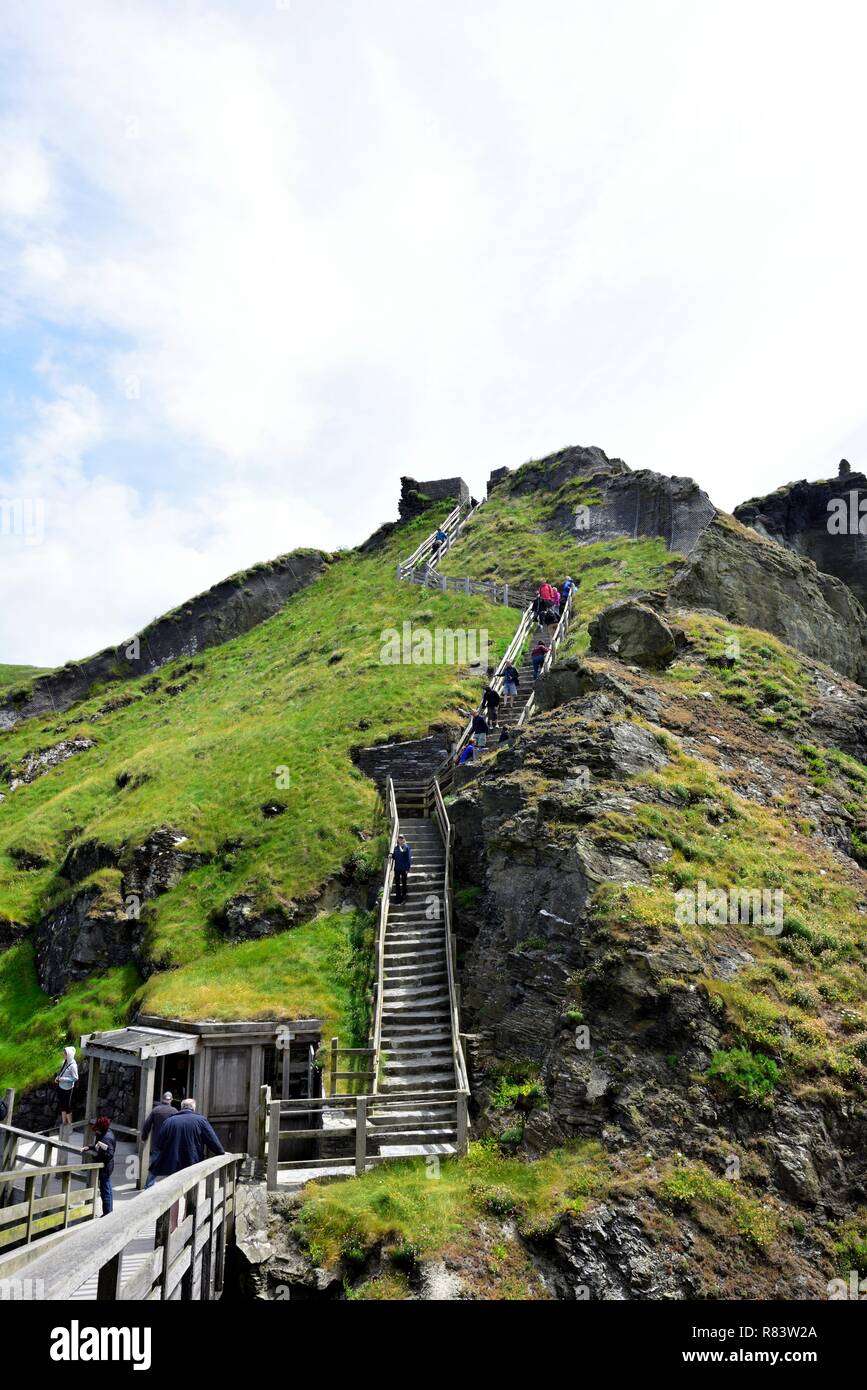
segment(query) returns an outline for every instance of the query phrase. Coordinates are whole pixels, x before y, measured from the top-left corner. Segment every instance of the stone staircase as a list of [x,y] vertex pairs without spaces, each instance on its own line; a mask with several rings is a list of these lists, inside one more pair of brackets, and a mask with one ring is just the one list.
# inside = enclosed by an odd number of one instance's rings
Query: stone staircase
[[[382,1157],[456,1153],[456,1116],[454,1104],[439,1100],[436,1093],[453,1092],[456,1085],[447,972],[444,902],[445,850],[437,823],[433,818],[400,815],[400,830],[412,847],[413,857],[406,901],[398,905],[392,895],[385,930],[380,1064],[376,1095],[390,1102],[386,1110],[372,1099],[369,1117],[374,1143]],[[404,1094],[411,1097],[397,1115],[395,1104]],[[400,1133],[400,1143],[388,1144],[389,1130]],[[431,1093],[430,1103],[418,1093]]]

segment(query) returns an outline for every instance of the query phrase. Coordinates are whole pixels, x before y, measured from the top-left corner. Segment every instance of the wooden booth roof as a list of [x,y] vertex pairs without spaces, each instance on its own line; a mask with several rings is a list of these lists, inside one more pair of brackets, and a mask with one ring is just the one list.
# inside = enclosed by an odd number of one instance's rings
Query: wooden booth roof
[[138,1025],[82,1036],[82,1049],[85,1055],[96,1056],[132,1065],[139,1065],[145,1060],[175,1053],[195,1053],[201,1044],[199,1038],[194,1034],[147,1027]]

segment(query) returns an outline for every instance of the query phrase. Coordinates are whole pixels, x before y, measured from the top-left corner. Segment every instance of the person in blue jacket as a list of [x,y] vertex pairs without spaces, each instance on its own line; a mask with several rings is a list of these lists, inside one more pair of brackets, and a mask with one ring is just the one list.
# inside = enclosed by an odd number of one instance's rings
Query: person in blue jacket
[[560,609],[561,613],[565,611],[565,607],[568,599],[569,594],[575,587],[574,582],[571,577],[566,577],[560,590]]
[[406,899],[408,890],[408,873],[412,865],[412,850],[402,833],[398,839],[392,854],[396,893],[395,902],[400,903]]
[[109,1215],[113,1209],[113,1191],[111,1179],[114,1167],[116,1138],[110,1127],[111,1119],[105,1115],[94,1120],[93,1125],[94,1136],[93,1143],[82,1148],[82,1155],[87,1157],[87,1161],[96,1161],[102,1164],[98,1179],[103,1216]]
[[215,1155],[223,1155],[225,1151],[213,1128],[205,1117],[196,1113],[196,1102],[191,1098],[182,1100],[180,1112],[166,1118],[159,1133],[159,1149],[152,1159],[149,1170],[155,1177],[171,1175],[203,1161],[208,1150]]

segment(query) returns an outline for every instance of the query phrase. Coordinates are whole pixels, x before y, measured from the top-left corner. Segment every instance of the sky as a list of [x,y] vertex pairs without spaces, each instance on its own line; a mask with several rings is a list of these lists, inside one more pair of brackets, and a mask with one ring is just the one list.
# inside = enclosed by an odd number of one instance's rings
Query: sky
[[801,477],[829,477],[843,455],[862,467],[867,453],[864,328],[867,318],[865,8],[860,2],[613,0],[269,0],[2,0],[0,45],[0,663],[58,664],[121,641],[163,611],[238,569],[301,545],[354,545],[395,514],[400,477],[464,476],[479,496],[490,472],[573,444],[596,445],[632,466],[694,477],[723,508]]

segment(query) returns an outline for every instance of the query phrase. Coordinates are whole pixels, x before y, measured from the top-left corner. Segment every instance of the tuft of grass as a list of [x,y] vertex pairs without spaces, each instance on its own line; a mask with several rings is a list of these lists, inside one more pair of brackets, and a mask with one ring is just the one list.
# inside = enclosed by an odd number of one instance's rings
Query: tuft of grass
[[727,1051],[719,1050],[713,1054],[708,1071],[708,1076],[717,1081],[739,1099],[761,1104],[769,1104],[780,1075],[780,1068],[772,1058],[760,1053],[754,1053],[745,1048],[735,1048]]
[[715,1176],[703,1163],[684,1162],[670,1171],[659,1183],[657,1191],[660,1200],[675,1209],[686,1209],[702,1224],[713,1230],[718,1229],[718,1218],[722,1217],[730,1229],[730,1233],[742,1238],[746,1243],[763,1250],[772,1244],[778,1234],[779,1222],[774,1211],[757,1200],[735,1182]]
[[222,1020],[268,1018],[282,1019],[317,1017],[323,1019],[323,1038],[339,1034],[349,1047],[364,1045],[368,1032],[368,994],[372,964],[373,921],[369,913],[335,913],[318,917],[287,932],[247,942],[217,945],[185,967],[156,973],[148,981],[139,997],[143,1011],[169,1017]]

